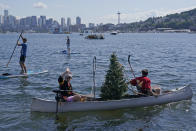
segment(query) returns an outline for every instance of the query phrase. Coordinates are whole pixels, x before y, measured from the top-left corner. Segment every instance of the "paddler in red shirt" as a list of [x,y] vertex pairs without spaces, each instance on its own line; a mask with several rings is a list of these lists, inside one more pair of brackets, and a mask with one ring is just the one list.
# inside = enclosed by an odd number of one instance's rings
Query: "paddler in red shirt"
[[142,72],[142,76],[141,77],[137,77],[137,78],[131,80],[130,83],[131,85],[136,86],[139,93],[147,95],[152,95],[156,96],[160,94],[160,88],[156,87],[151,87],[151,80],[147,77],[148,73],[148,70],[146,69],[144,69],[140,72]]

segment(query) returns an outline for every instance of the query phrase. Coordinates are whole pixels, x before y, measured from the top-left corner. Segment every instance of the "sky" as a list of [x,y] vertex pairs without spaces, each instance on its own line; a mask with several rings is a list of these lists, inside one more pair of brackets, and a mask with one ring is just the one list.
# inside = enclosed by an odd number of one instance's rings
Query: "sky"
[[75,20],[77,16],[80,16],[83,24],[93,23],[97,24],[102,23],[104,24],[109,23],[117,24],[118,20],[117,12],[119,11],[121,13],[120,17],[121,23],[129,23],[144,20],[150,17],[164,16],[168,14],[177,13],[184,11],[190,10],[196,8],[196,0],[0,0],[0,15],[3,15],[3,10],[8,9],[10,15],[16,16],[20,18],[28,16],[37,16],[44,15],[48,18],[53,18],[60,22],[61,17],[65,18],[70,17],[72,20],[72,24],[74,24],[76,20]]

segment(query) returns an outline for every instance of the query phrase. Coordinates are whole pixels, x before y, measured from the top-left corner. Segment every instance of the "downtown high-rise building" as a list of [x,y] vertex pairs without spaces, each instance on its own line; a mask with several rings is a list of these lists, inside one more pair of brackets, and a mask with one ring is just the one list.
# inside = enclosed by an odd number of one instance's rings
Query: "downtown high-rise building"
[[20,21],[20,26],[25,26],[26,22],[25,18],[21,18]]
[[54,22],[52,18],[48,18],[50,19],[46,20],[46,24],[47,26],[51,26],[53,23]]
[[37,20],[37,16],[32,16],[31,19],[31,26],[33,27],[37,27],[37,23],[38,25]]
[[3,24],[3,17],[4,16],[0,15],[0,24]]
[[78,17],[76,17],[76,25],[80,25],[81,23],[81,19],[78,15]]
[[3,23],[4,25],[8,25],[8,10],[4,10]]
[[16,24],[16,17],[11,15],[9,15],[8,18],[8,25],[14,27]]
[[53,23],[53,19],[51,18],[50,18],[46,20],[46,25],[49,27],[51,27]]
[[41,26],[45,26],[46,24],[46,16],[40,16],[41,22],[40,20],[41,24],[40,22]]
[[8,10],[4,10],[4,16],[8,16]]
[[40,18],[38,18],[38,26],[41,27],[42,25],[42,19]]
[[93,23],[89,23],[89,28],[94,28],[95,26],[95,24]]
[[68,32],[70,32],[71,20],[71,18],[69,16],[67,19],[67,28]]
[[67,19],[67,25],[68,27],[71,26],[71,18],[69,16]]
[[61,18],[61,27],[65,27],[65,18]]
[[25,25],[26,27],[30,27],[31,25],[31,17],[26,17],[25,20]]

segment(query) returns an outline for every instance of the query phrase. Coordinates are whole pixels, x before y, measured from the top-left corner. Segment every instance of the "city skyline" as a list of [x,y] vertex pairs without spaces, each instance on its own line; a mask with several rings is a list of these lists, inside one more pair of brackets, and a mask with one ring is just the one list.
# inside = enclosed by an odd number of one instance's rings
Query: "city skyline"
[[[22,19],[30,17],[37,17],[37,18],[41,17],[45,17],[45,19],[52,19],[56,21],[61,25],[64,24],[62,25],[72,25],[77,24],[75,25],[82,24],[81,20],[82,21],[80,16],[77,16],[73,19],[75,19],[75,21],[73,20],[69,17],[61,17],[60,20],[53,19],[52,17],[48,17],[44,15],[36,16],[35,15],[31,16],[27,16],[19,18],[19,17],[13,15],[13,13],[12,15],[8,9],[6,9],[1,12],[0,13],[1,18],[2,17],[7,16],[5,17],[12,16],[19,20]],[[73,21],[72,24],[71,23],[71,21]],[[1,20],[0,23],[1,25]],[[64,22],[67,21],[66,23]]]
[[[158,0],[160,1],[152,0],[147,1],[143,0],[134,1],[126,0],[106,0],[108,1],[100,0],[85,0],[69,1],[55,0],[57,1],[47,0],[46,1],[40,0],[28,0],[28,3],[24,0],[18,0],[14,3],[13,0],[1,0],[0,5],[0,15],[3,15],[3,10],[7,8],[12,16],[17,16],[17,18],[21,18],[29,16],[47,16],[47,18],[52,18],[56,20],[60,23],[62,17],[66,18],[70,17],[72,20],[79,16],[82,18],[82,23],[86,24],[91,23],[99,24],[100,23],[105,23],[103,24],[110,23],[117,24],[118,20],[117,12],[120,11],[121,15],[121,23],[129,23],[147,19],[147,18],[151,17],[164,16],[168,14],[176,13],[196,8],[196,0],[189,0],[188,2],[185,0],[175,0],[171,1],[167,0]],[[21,7],[20,3],[24,3],[26,5]],[[73,24],[76,24],[74,20]]]
[[[48,17],[41,15],[43,16],[36,17],[38,16],[29,16],[22,18],[17,18],[11,14],[10,15],[8,10],[4,10],[3,13],[4,11],[3,15],[0,15],[0,32],[8,32],[6,31],[16,32],[21,30],[25,30],[31,32],[40,32],[44,33],[48,32],[58,34],[58,33],[73,32],[84,32],[86,25],[81,23],[81,19],[78,15],[76,18],[76,24],[71,24],[71,19],[69,16],[67,19],[67,25],[65,22],[65,18],[62,17],[60,23],[54,19],[50,18],[46,18]],[[94,28],[93,26],[92,28]]]
[[[39,23],[39,18],[47,20],[45,19],[51,19],[58,22],[61,26],[65,26],[69,25],[67,26],[74,25],[78,25],[82,24],[81,20],[82,21],[80,16],[75,17],[75,18],[75,22],[73,22],[71,25],[71,21],[73,21],[74,21],[74,20],[73,20],[69,17],[65,18],[66,17],[61,17],[60,21],[58,21],[52,18],[48,17],[44,15],[36,16],[27,16],[22,18],[18,18],[10,13],[9,10],[5,9],[6,10],[3,10],[2,16],[0,13],[0,24],[5,24],[4,19],[2,18],[7,17],[14,17],[14,19],[19,20],[19,21],[23,19],[28,19],[29,17],[33,17],[37,19],[37,23]],[[68,22],[65,22],[66,21]]]

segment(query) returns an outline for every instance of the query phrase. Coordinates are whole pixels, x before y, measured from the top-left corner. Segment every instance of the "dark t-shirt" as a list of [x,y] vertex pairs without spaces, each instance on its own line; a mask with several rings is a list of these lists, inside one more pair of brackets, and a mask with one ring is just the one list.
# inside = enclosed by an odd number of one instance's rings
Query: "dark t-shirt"
[[21,46],[22,46],[21,51],[21,56],[26,56],[27,48],[27,43],[22,43]]
[[67,43],[65,44],[67,44],[67,48],[70,48],[70,39],[67,39]]
[[62,86],[61,84],[60,88],[59,86],[60,90],[65,90],[65,92],[61,93],[61,95],[69,97],[69,96],[73,96],[72,87],[72,85],[66,81],[65,80]]

